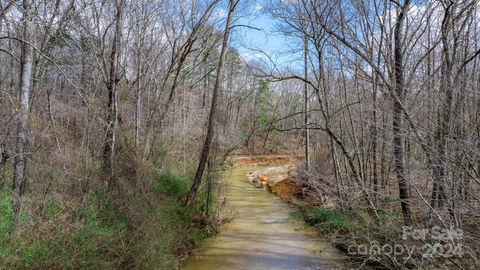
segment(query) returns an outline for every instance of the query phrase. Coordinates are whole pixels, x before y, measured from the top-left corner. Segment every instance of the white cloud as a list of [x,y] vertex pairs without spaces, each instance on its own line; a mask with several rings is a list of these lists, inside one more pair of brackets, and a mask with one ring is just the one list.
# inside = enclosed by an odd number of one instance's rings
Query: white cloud
[[255,14],[259,12],[263,9],[263,7],[260,3],[256,3],[254,7],[253,8],[252,13]]

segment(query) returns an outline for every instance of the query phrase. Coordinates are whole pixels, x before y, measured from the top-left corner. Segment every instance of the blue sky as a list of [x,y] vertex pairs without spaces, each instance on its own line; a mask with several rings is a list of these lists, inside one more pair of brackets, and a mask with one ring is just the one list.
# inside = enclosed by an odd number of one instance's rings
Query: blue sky
[[267,57],[263,55],[262,51],[270,56],[277,65],[285,68],[296,69],[295,65],[299,64],[299,55],[292,55],[291,52],[287,55],[284,53],[292,50],[291,45],[295,46],[291,41],[287,42],[284,36],[275,30],[279,23],[274,19],[269,17],[266,13],[263,4],[261,0],[241,0],[239,10],[240,16],[235,24],[247,25],[259,29],[261,31],[245,27],[235,27],[232,35],[231,46],[235,47],[246,61],[255,60],[262,60],[268,62]]

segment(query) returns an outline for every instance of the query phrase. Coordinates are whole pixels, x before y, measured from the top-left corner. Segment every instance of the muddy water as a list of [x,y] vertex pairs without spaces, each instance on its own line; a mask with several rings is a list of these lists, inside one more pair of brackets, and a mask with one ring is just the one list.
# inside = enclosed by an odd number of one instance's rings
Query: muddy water
[[327,243],[321,240],[317,234],[311,229],[306,228],[304,223],[291,220],[289,213],[294,210],[286,203],[267,191],[253,187],[247,182],[245,174],[259,168],[245,167],[232,169],[225,175],[229,184],[229,200],[238,212],[238,216],[231,222],[222,226],[219,234],[203,243],[197,250],[185,263],[183,269],[191,270],[238,269],[260,269],[264,270],[297,269],[343,269],[339,267],[345,262],[343,257]]

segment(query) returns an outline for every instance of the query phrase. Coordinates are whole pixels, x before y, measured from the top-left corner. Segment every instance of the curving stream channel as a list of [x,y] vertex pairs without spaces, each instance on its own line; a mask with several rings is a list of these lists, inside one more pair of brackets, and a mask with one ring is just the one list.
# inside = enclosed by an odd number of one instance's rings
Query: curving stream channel
[[277,270],[284,269],[340,269],[345,259],[342,255],[326,242],[319,238],[318,234],[302,222],[294,221],[289,218],[292,207],[273,194],[265,190],[255,188],[247,182],[245,174],[249,171],[260,169],[256,167],[238,167],[229,170],[226,174],[229,190],[228,199],[238,212],[238,216],[231,222],[221,226],[219,234],[205,241],[185,263],[183,269],[191,270],[238,269],[273,269]]

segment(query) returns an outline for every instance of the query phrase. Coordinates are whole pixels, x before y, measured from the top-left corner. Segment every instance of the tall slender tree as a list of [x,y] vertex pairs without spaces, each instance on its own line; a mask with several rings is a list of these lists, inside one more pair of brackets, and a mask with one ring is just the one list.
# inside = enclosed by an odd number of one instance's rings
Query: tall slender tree
[[305,157],[305,166],[307,173],[309,169],[309,137],[308,114],[309,107],[308,100],[308,82],[307,84],[308,76],[308,38],[306,34],[304,34],[303,43],[304,41],[304,79],[305,79],[303,87],[304,87],[304,121],[305,129],[304,127],[305,139],[304,153]]
[[33,40],[33,23],[32,4],[32,0],[23,0],[22,7],[23,9],[22,22],[23,20],[21,48],[22,52],[21,63],[19,97],[19,106],[17,116],[17,134],[16,153],[14,165],[14,177],[13,182],[14,198],[13,207],[14,213],[13,217],[15,221],[18,216],[21,205],[21,197],[24,190],[26,180],[25,170],[26,172],[26,162],[28,123],[30,91],[30,87],[32,74],[33,50],[32,44]]
[[235,8],[240,0],[230,0],[222,43],[220,57],[217,69],[217,74],[213,90],[210,110],[208,120],[207,134],[206,135],[196,173],[189,192],[187,196],[185,204],[188,206],[192,204],[195,198],[201,183],[205,168],[208,159],[213,138],[216,118],[217,102],[219,93],[221,90],[221,85],[223,81],[223,73],[224,65],[228,48],[229,35],[231,30],[231,24],[233,19]]
[[118,67],[118,63],[119,53],[122,35],[122,20],[124,4],[124,0],[115,0],[115,14],[114,23],[115,25],[111,50],[109,75],[107,85],[108,92],[107,115],[107,124],[106,141],[104,147],[103,157],[104,163],[104,170],[106,178],[108,182],[108,186],[111,187],[115,177],[115,161],[116,133],[118,122],[118,103],[117,99]]

